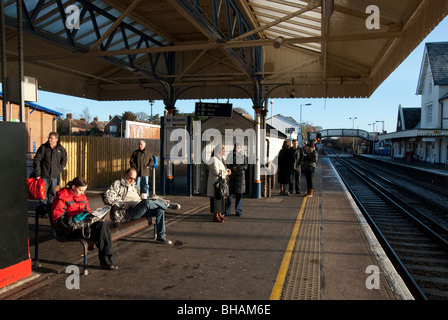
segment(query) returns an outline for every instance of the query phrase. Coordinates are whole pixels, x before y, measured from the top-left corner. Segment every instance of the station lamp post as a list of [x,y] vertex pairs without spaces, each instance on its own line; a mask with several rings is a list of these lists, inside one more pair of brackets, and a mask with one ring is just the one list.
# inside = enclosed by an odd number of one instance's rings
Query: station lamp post
[[[355,152],[355,137],[353,136],[352,148],[353,152],[354,154]],[[356,117],[351,117],[348,119],[353,120],[352,128],[354,129],[354,121],[358,118]]]
[[300,107],[300,125],[302,125],[302,107],[305,106],[311,106],[311,103],[306,103],[308,104],[301,104]]
[[302,135],[302,124],[303,126],[302,117],[302,107],[305,106],[311,106],[311,103],[306,103],[308,104],[301,104],[300,107],[300,133],[301,139],[300,144],[303,144],[304,139]]
[[385,121],[376,121],[377,123],[381,122],[382,124],[382,132],[381,132],[383,135],[384,131],[384,127]]
[[153,117],[153,110],[154,100],[150,100],[149,102],[151,107],[151,114],[150,123],[152,123]]

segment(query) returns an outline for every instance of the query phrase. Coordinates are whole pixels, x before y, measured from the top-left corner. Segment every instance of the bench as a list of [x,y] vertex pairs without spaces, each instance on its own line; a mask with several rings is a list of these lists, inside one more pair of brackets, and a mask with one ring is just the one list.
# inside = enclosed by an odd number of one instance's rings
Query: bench
[[[147,218],[143,217],[141,218],[122,223],[116,223],[110,220],[106,221],[106,222],[109,227],[111,233],[112,243],[131,234],[142,230],[148,227],[148,222]],[[154,224],[154,236],[156,236],[156,228]]]
[[53,221],[52,217],[52,213],[48,214],[50,222],[53,238],[59,242],[78,242],[82,245],[83,249],[83,275],[88,275],[87,256],[87,254],[89,250],[89,242],[87,239],[83,238],[69,238],[59,237],[56,232]]
[[[138,219],[122,223],[115,223],[109,219],[105,220],[105,221],[109,228],[111,233],[111,237],[112,243],[127,236],[131,234],[142,230],[148,227],[148,222],[147,218],[143,217]],[[83,259],[83,274],[88,275],[87,253],[92,246],[90,245],[94,242],[84,238],[69,238],[59,237],[56,232],[54,226],[53,221],[51,217],[51,213],[48,213],[49,220],[51,227],[51,232],[54,239],[59,242],[78,242],[82,245]],[[39,265],[38,249],[39,243],[38,237],[39,223],[39,215],[36,210],[35,223],[35,259],[34,264],[37,268]],[[156,238],[156,227],[153,223],[154,233],[154,238]]]

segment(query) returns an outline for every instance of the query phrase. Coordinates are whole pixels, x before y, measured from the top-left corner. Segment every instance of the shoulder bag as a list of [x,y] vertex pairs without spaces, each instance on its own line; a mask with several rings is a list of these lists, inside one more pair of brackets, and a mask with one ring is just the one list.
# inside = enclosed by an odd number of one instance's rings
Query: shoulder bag
[[217,180],[214,184],[215,194],[215,198],[219,200],[225,198],[229,196],[229,188],[226,179],[222,177],[222,174],[220,173]]

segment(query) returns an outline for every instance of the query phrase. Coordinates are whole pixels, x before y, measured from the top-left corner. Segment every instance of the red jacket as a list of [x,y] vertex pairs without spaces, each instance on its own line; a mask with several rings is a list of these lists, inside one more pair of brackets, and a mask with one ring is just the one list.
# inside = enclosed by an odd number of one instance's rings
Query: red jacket
[[70,188],[66,187],[57,192],[56,196],[53,201],[52,206],[52,218],[54,222],[63,215],[65,215],[68,217],[73,217],[81,213],[86,212],[91,212],[88,202],[87,196],[84,194],[77,196],[72,192]]

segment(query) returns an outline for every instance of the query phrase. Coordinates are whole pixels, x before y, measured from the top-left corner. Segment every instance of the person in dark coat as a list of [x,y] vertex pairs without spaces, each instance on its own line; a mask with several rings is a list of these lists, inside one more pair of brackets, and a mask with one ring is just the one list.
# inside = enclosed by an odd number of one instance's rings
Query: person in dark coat
[[135,150],[132,154],[130,160],[130,167],[136,169],[137,173],[137,177],[136,184],[142,194],[148,195],[149,191],[149,182],[150,170],[154,163],[154,159],[152,154],[149,149],[146,148],[146,142],[142,139],[139,144],[139,149]]
[[297,194],[301,194],[300,178],[301,174],[301,167],[303,160],[303,154],[302,150],[303,149],[298,146],[298,142],[295,138],[292,142],[292,146],[290,150],[294,158],[293,167],[293,169],[290,177],[289,188],[289,193],[292,193],[295,186],[295,193]]
[[248,165],[248,160],[246,155],[242,153],[242,146],[237,143],[234,146],[233,152],[228,155],[226,161],[227,168],[231,170],[232,173],[229,178],[229,196],[227,200],[227,207],[225,215],[228,216],[230,213],[233,196],[235,193],[235,212],[237,216],[242,216],[242,197],[246,190],[245,172],[246,172]]
[[65,148],[58,141],[59,136],[57,132],[50,132],[47,142],[39,147],[33,160],[34,173],[33,174],[35,179],[38,180],[41,178],[45,181],[46,191],[46,200],[40,200],[40,205],[42,211],[46,213],[50,212],[51,208],[52,202],[56,195],[56,189],[60,175],[60,174],[67,164],[67,153]]
[[289,185],[290,180],[290,176],[293,168],[294,158],[292,154],[289,149],[290,149],[290,140],[285,140],[281,149],[278,156],[278,181],[280,184],[280,195],[288,196],[287,190]]
[[307,183],[307,191],[304,197],[313,197],[314,189],[313,184],[313,180],[314,174],[316,170],[318,158],[318,154],[315,148],[314,143],[311,142],[306,145],[304,149],[304,156],[303,161],[302,170],[305,174],[306,179]]

